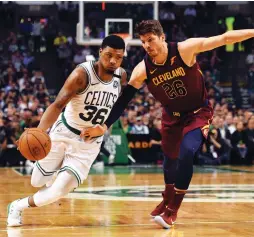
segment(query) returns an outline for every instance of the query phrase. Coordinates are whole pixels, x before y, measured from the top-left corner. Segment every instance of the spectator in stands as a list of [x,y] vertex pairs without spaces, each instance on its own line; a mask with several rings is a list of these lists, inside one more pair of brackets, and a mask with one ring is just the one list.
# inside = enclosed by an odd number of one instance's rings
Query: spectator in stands
[[225,118],[225,125],[228,130],[229,131],[231,135],[235,132],[236,128],[234,124],[233,123],[233,118],[232,114],[227,114]]
[[147,126],[143,124],[143,122],[141,116],[140,116],[136,118],[136,122],[133,126],[130,133],[135,134],[149,134],[149,130]]
[[4,123],[3,119],[3,115],[1,112],[0,117],[0,166],[5,166],[6,164],[3,158],[3,154],[7,146],[7,133]]
[[211,69],[218,69],[220,64],[222,61],[217,55],[217,51],[215,50],[212,51],[212,56],[210,60]]
[[248,88],[250,95],[251,93],[252,99],[253,101],[254,99],[254,63],[251,65],[250,66],[248,70],[247,76],[248,82]]
[[46,101],[46,99],[49,95],[49,94],[44,84],[39,84],[37,85],[36,86],[36,96],[39,101],[40,104],[44,105]]
[[61,44],[66,43],[67,43],[67,40],[66,35],[65,37],[61,31],[59,33],[58,31],[58,35],[54,40],[54,46],[59,47]]
[[175,34],[172,36],[172,40],[177,41],[175,42],[180,42],[186,40],[187,38],[181,26],[177,27],[179,26],[174,25],[173,28],[174,32],[171,34]]
[[249,118],[246,132],[248,137],[248,152],[246,162],[247,165],[249,165],[253,164],[254,158],[254,116],[253,116]]
[[45,79],[43,75],[43,72],[41,70],[37,70],[34,72],[34,76],[31,78],[31,82],[35,84],[39,84],[43,83],[43,84],[45,83]]
[[161,147],[161,139],[162,141],[161,132],[161,119],[159,118],[157,118],[153,120],[153,128],[151,128],[149,132],[150,132],[151,142],[150,140],[151,148],[151,152],[155,152],[154,153],[156,157],[157,164],[162,164],[163,158],[164,160],[163,153]]
[[41,29],[42,31],[40,21],[39,19],[36,19],[33,24],[32,27],[32,32],[34,43],[34,52],[40,52],[41,40]]
[[218,128],[219,136],[222,137],[220,138],[225,140],[229,142],[230,142],[231,137],[231,133],[230,132],[224,123],[224,119],[221,117],[219,117],[218,120]]
[[28,52],[23,54],[24,58],[23,56],[23,63],[25,67],[29,67],[30,64],[34,62],[35,59],[33,55],[31,55],[31,54],[28,50]]
[[233,148],[231,154],[231,164],[238,165],[247,163],[246,162],[246,158],[248,150],[248,138],[246,130],[244,129],[244,125],[242,121],[239,121],[236,126],[236,130],[232,135],[231,139],[231,143]]
[[250,119],[253,115],[253,112],[247,110],[243,112],[244,120],[244,124],[247,124]]
[[60,68],[65,68],[66,64],[67,64],[68,60],[71,56],[72,53],[70,48],[68,44],[66,43],[61,43],[57,49],[58,60],[58,64]]
[[214,165],[227,164],[229,160],[229,156],[230,148],[226,142],[225,144],[225,140],[221,138],[220,137],[216,128],[213,128],[213,129],[209,131],[207,141],[203,144],[202,149],[197,155],[198,159],[198,164],[203,165]]
[[253,65],[254,63],[254,49],[252,49],[251,53],[248,54],[246,58],[246,63],[248,66],[249,67]]
[[85,56],[82,52],[82,50],[78,50],[78,51],[74,56],[73,60],[76,65],[77,65],[86,61],[86,54]]
[[29,128],[32,127],[32,115],[33,115],[31,110],[29,109],[24,109],[24,112],[22,114],[22,119],[20,123],[20,126],[22,130],[23,132],[25,128]]
[[190,5],[185,9],[184,14],[184,21],[186,28],[185,26],[185,31],[187,35],[187,37],[193,37],[194,32],[194,28],[192,27],[191,27],[195,21],[196,19],[196,14],[197,16],[196,9],[195,10],[194,6]]
[[16,140],[19,138],[21,132],[20,127],[18,122],[11,121],[10,119],[6,118],[5,121],[4,125],[6,128],[6,148],[3,154],[2,158],[4,162],[4,165],[11,166],[15,166],[20,165],[20,162],[24,163],[25,161],[17,150]]
[[14,38],[11,42],[11,43],[8,48],[8,51],[11,53],[15,52],[19,49],[17,44],[17,40],[15,39]]

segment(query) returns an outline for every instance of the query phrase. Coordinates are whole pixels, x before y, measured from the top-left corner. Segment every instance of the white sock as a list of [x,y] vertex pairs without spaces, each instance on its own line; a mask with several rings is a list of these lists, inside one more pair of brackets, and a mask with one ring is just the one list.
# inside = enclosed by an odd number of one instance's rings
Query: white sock
[[19,210],[23,210],[29,208],[30,208],[30,206],[28,202],[29,197],[25,197],[27,198],[24,198],[18,201],[17,203],[17,207]]

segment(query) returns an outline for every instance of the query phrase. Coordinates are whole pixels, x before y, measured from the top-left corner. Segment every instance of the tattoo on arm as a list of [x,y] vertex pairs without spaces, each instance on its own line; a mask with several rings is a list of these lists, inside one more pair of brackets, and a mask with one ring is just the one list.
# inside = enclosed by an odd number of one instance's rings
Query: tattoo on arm
[[56,107],[59,109],[63,109],[68,102],[69,102],[72,97],[72,95],[73,93],[69,91],[65,90],[65,88],[62,88],[57,97],[55,101]]
[[69,76],[64,85],[57,96],[57,97],[54,103],[55,103],[56,107],[60,109],[63,109],[66,105],[76,94],[77,93],[84,90],[86,88],[87,84],[86,74],[84,77],[84,73],[82,69],[83,68],[77,68],[77,69],[73,71],[73,73]]

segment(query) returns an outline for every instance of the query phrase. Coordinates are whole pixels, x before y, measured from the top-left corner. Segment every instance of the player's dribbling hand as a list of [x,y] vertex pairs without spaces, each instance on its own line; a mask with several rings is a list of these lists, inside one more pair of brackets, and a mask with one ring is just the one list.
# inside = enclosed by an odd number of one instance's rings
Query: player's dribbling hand
[[106,125],[101,126],[101,125],[98,124],[93,127],[86,129],[82,130],[81,135],[80,133],[80,137],[86,141],[88,141],[96,137],[98,137],[104,135],[104,133],[105,133],[107,129]]

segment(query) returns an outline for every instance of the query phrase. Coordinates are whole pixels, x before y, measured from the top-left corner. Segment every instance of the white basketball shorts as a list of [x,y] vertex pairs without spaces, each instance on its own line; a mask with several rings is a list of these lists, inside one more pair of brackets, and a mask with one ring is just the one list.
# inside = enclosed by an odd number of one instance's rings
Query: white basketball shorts
[[67,170],[73,173],[77,180],[79,185],[87,178],[91,166],[99,153],[103,137],[99,137],[91,142],[86,142],[77,134],[76,134],[68,128],[66,126],[61,118],[56,121],[51,130],[50,134],[49,134],[52,142],[52,146],[50,152],[45,158],[41,160],[36,162],[36,165],[40,171],[44,176],[49,176],[53,175],[56,171],[61,172]]

